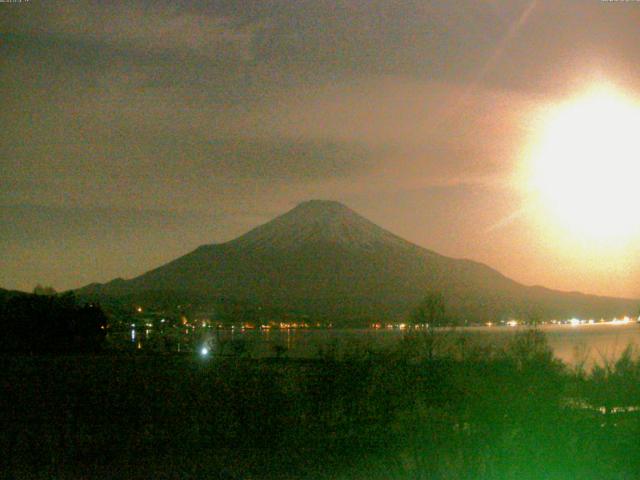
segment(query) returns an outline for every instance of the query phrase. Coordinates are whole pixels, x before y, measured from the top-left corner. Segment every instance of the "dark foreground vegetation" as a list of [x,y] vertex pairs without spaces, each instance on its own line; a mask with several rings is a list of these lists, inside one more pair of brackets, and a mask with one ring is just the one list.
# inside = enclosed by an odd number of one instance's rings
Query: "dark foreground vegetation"
[[0,353],[24,353],[35,354],[50,353],[95,352],[102,350],[109,321],[99,305],[88,303],[80,304],[73,293],[56,295],[54,291],[48,291],[39,285],[35,291],[43,290],[43,294],[31,294],[19,292],[0,291]]
[[193,354],[143,354],[3,355],[1,368],[0,425],[1,470],[6,478],[191,478],[298,479],[636,479],[640,470],[640,413],[631,408],[640,405],[640,363],[629,352],[616,364],[590,372],[568,369],[553,359],[541,332],[531,331],[517,335],[507,346],[487,348],[471,344],[463,338],[426,333],[410,334],[395,348],[377,352],[361,344],[340,352],[323,351],[314,360],[197,357]]

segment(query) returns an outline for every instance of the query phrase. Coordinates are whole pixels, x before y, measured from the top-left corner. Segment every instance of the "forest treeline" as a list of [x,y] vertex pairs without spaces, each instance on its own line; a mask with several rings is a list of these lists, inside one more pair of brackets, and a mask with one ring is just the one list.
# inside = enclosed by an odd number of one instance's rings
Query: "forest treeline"
[[98,304],[80,304],[72,293],[58,295],[51,291],[37,288],[34,294],[3,291],[0,297],[0,351],[16,353],[63,353],[97,351],[103,347],[108,319]]

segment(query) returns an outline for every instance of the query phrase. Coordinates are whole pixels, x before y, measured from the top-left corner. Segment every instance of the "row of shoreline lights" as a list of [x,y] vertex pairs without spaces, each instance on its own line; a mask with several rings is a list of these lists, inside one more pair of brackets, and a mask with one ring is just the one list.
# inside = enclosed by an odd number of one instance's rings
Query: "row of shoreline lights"
[[[588,319],[588,320],[576,318],[576,317],[563,321],[552,320],[550,323],[555,325],[559,325],[566,324],[573,326],[584,325],[605,324],[616,325],[624,325],[628,324],[632,322],[632,318],[626,316],[622,318],[614,318],[611,320],[607,321],[603,319],[596,321],[593,319]],[[517,320],[511,320],[506,323],[507,326],[514,327],[523,324]],[[485,325],[489,326],[494,325],[490,322]],[[640,316],[635,320],[640,323]]]

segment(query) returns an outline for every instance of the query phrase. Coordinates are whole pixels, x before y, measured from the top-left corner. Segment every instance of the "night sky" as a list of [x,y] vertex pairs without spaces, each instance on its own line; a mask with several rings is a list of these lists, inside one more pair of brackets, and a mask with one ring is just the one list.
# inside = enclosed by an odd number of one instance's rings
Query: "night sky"
[[0,287],[30,290],[39,282],[61,290],[118,277],[133,277],[204,244],[228,240],[310,198],[339,200],[376,223],[409,240],[446,255],[482,261],[517,281],[560,289],[640,298],[640,236],[610,242],[575,236],[557,226],[550,227],[532,205],[518,172],[546,109],[590,85],[607,81],[630,96],[640,95],[640,2],[603,2],[595,0],[505,1],[238,1],[32,2],[0,3],[0,85]]

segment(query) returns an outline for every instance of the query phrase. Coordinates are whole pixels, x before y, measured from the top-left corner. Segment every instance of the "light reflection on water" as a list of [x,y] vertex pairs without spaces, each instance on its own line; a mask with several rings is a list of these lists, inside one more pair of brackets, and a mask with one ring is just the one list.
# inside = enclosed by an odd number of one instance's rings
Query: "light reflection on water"
[[[396,329],[274,329],[221,330],[202,328],[186,334],[160,335],[152,329],[145,329],[144,339],[136,336],[135,328],[130,330],[130,342],[140,348],[168,351],[196,351],[206,345],[212,354],[247,355],[254,357],[273,356],[277,351],[290,357],[307,358],[317,356],[320,350],[340,351],[357,345],[381,348],[394,346],[406,333]],[[588,369],[595,363],[614,362],[629,345],[640,347],[640,324],[634,323],[625,325],[600,324],[575,326],[569,325],[546,325],[539,328],[546,334],[549,344],[558,358],[570,365],[584,364]],[[502,345],[518,331],[524,331],[527,327],[483,327],[460,327],[455,331],[469,340],[485,344]]]
[[582,325],[577,327],[573,326],[546,326],[541,329],[546,333],[548,341],[556,356],[566,363],[573,365],[582,362],[588,367],[596,363],[611,362],[617,360],[627,347],[631,344],[636,350],[640,343],[640,324],[632,323],[627,325]]

